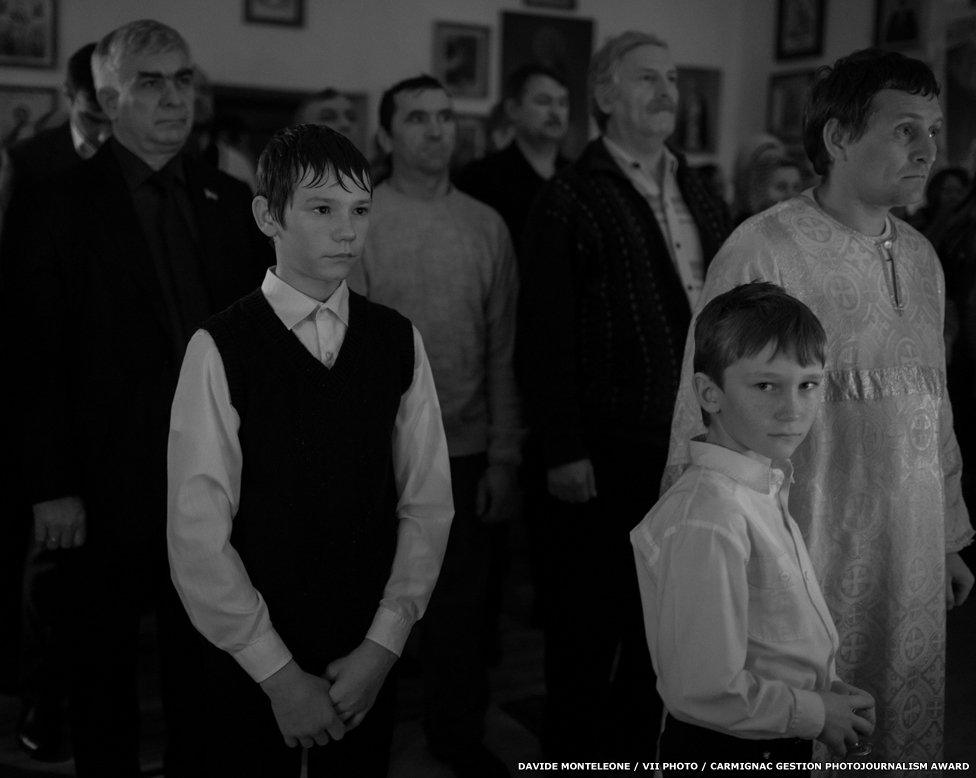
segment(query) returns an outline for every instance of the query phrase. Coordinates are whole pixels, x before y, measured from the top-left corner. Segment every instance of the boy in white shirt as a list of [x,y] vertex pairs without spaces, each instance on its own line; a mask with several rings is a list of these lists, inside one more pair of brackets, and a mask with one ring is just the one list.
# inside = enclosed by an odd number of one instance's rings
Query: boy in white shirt
[[387,677],[415,622],[424,612],[440,570],[453,514],[447,447],[430,366],[418,331],[403,317],[348,290],[345,278],[360,257],[369,224],[372,185],[367,161],[345,137],[325,127],[305,124],[277,132],[261,155],[253,213],[259,229],[275,244],[276,266],[268,270],[262,286],[207,321],[189,342],[173,405],[170,428],[168,546],[173,581],[193,624],[202,635],[195,659],[202,677],[190,693],[202,725],[187,740],[178,775],[299,776],[303,767],[298,745],[308,749],[307,776],[386,776],[393,723],[393,687]]
[[789,458],[815,422],[821,401],[826,335],[811,309],[774,284],[760,282],[741,285],[707,303],[695,325],[694,387],[709,433],[691,442],[692,464],[631,533],[637,567],[649,647],[667,713],[660,746],[661,761],[716,759],[738,762],[808,761],[816,738],[841,755],[874,730],[874,703],[870,694],[842,682],[835,673],[837,635],[798,528],[788,511],[788,491],[794,476]]

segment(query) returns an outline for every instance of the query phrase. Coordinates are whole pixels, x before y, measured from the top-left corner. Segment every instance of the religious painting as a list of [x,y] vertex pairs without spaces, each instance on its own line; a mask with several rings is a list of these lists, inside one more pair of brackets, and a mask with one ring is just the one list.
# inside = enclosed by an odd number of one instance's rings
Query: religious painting
[[27,87],[3,85],[0,88],[0,148],[8,147],[19,141],[32,136],[37,132],[54,124],[53,120],[59,113],[58,89],[43,87]]
[[717,149],[718,128],[722,74],[719,69],[684,67],[678,66],[678,88],[680,96],[676,128],[672,141],[686,153],[715,153]]
[[805,57],[814,57],[822,55],[824,46],[825,0],[778,0],[778,7],[776,31],[776,60],[784,60]]
[[502,37],[501,76],[502,81],[517,68],[530,62],[540,62],[562,75],[569,89],[570,103],[569,130],[563,151],[570,157],[577,156],[589,139],[589,113],[587,99],[587,73],[593,46],[593,20],[559,16],[532,15],[515,12],[502,12]]
[[487,128],[486,117],[470,114],[456,114],[457,128],[456,145],[451,164],[454,171],[463,168],[467,163],[484,156],[487,150]]
[[767,128],[769,132],[788,144],[799,142],[802,138],[803,110],[815,71],[809,70],[800,72],[775,74],[770,77],[767,104]]
[[0,4],[0,66],[51,68],[57,65],[57,9],[56,0],[3,0]]
[[924,6],[923,0],[876,0],[875,31],[875,45],[884,49],[907,50],[919,48],[922,42],[922,33]]
[[433,37],[432,71],[454,97],[467,98],[485,98],[488,94],[489,27],[485,26],[467,25],[435,21]]
[[297,27],[302,27],[304,23],[304,0],[244,0],[244,22]]
[[976,170],[976,111],[972,110],[976,103],[976,15],[955,20],[947,26],[946,36],[945,72],[942,97],[946,120],[944,139],[948,164],[959,166],[971,171]]

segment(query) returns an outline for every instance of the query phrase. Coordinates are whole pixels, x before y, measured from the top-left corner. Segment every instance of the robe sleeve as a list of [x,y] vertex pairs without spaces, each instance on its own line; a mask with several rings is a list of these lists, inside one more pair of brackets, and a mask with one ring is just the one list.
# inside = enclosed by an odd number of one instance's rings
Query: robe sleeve
[[[952,407],[946,386],[939,408],[939,425],[941,466],[944,483],[943,489],[945,512],[945,554],[955,553],[969,545],[973,540],[974,533],[962,494],[961,481],[963,462],[954,430]],[[944,326],[946,301],[944,277],[939,260],[933,251],[930,260],[936,274],[939,293],[939,317],[940,333]],[[940,359],[945,375],[945,363],[944,342],[940,337],[939,341],[943,349]]]

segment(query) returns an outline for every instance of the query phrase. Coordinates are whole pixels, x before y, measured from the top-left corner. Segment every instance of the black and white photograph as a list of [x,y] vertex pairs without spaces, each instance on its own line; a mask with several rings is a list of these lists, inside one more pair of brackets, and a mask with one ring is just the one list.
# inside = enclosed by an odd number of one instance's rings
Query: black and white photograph
[[0,6],[0,66],[39,68],[54,68],[57,63],[58,28],[57,23],[57,0],[5,0]]
[[976,714],[976,4],[954,0],[0,0],[0,668],[0,778],[527,778],[531,776],[938,776],[974,773]]
[[824,44],[825,11],[828,0],[777,0],[776,49],[776,59],[783,60],[817,56],[822,53]]
[[922,44],[922,38],[925,21],[924,15],[928,5],[927,0],[876,0],[875,44],[881,47],[899,50],[918,49]]
[[432,71],[451,91],[454,96],[464,98],[482,98],[488,95],[489,27],[483,26],[458,24],[447,22],[438,22],[434,24],[433,41]]
[[249,23],[266,24],[294,27],[302,27],[304,23],[305,4],[306,0],[243,0],[245,21]]

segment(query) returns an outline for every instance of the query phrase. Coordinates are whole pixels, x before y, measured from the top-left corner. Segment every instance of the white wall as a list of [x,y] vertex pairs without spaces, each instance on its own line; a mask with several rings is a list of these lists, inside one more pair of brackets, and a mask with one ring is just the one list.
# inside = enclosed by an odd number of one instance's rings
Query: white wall
[[[250,24],[243,22],[243,0],[60,0],[59,11],[58,69],[50,71],[9,67],[0,71],[0,83],[49,86],[61,84],[65,59],[78,48],[124,22],[143,17],[153,17],[176,28],[186,37],[197,61],[214,83],[288,89],[319,89],[328,84],[369,93],[372,114],[383,89],[400,78],[430,69],[434,20],[491,25],[490,95],[485,100],[458,100],[459,111],[486,114],[499,92],[500,13],[506,10],[594,19],[594,45],[628,28],[652,30],[670,42],[677,64],[716,67],[725,71],[720,126],[727,123],[734,96],[741,91],[743,5],[755,0],[579,0],[577,12],[548,11],[527,7],[519,0],[306,0],[305,25],[301,29]],[[725,132],[720,137],[719,159],[729,159],[736,142]]]
[[740,90],[733,94],[734,109],[729,117],[740,138],[747,138],[765,130],[768,84],[770,75],[813,69],[832,62],[844,55],[872,44],[875,0],[826,0],[827,14],[824,31],[824,51],[822,56],[801,58],[782,61],[775,61],[775,45],[777,0],[746,0],[741,5],[743,29],[747,31],[744,39]]
[[[55,70],[7,68],[0,71],[0,83],[49,86],[60,84],[67,55],[125,21],[150,16],[174,26],[187,38],[199,64],[215,83],[313,91],[329,84],[369,93],[371,114],[383,89],[400,78],[430,69],[433,21],[440,20],[491,26],[490,93],[485,100],[458,100],[459,111],[485,114],[499,94],[500,12],[515,11],[594,19],[594,45],[628,28],[652,30],[669,41],[678,65],[721,68],[723,75],[718,161],[728,169],[739,141],[765,128],[768,79],[771,74],[812,68],[872,43],[875,0],[826,0],[825,50],[821,57],[777,62],[774,57],[777,0],[579,0],[576,12],[547,11],[528,7],[519,0],[306,0],[305,25],[300,29],[250,24],[243,22],[243,0],[61,0],[59,7],[59,67]],[[969,0],[933,0],[926,56],[938,68],[940,53],[938,28],[946,18],[965,12]]]

